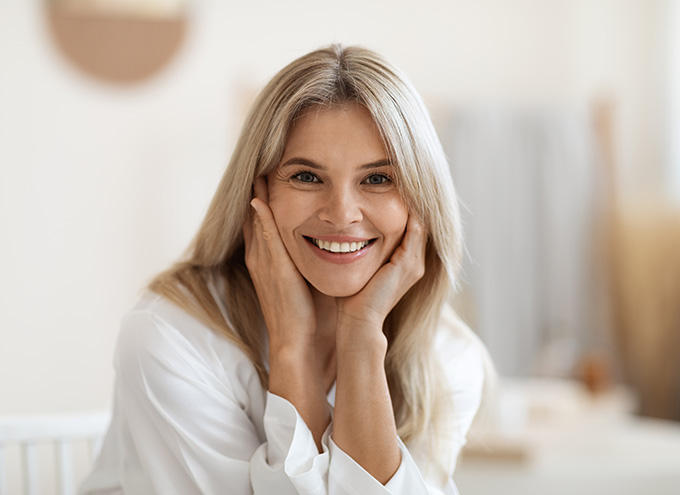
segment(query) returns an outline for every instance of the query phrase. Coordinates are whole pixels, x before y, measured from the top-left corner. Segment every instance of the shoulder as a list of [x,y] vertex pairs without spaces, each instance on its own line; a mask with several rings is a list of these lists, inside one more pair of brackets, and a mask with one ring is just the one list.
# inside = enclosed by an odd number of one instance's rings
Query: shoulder
[[436,352],[440,360],[448,385],[457,418],[463,430],[467,431],[473,418],[479,409],[483,397],[488,391],[489,385],[494,379],[494,369],[485,346],[467,324],[461,320],[454,310],[447,305],[442,313],[435,343]]
[[118,375],[132,381],[160,381],[168,378],[181,376],[188,380],[213,384],[240,383],[247,387],[257,374],[248,357],[228,338],[214,331],[184,310],[156,293],[146,291],[131,310],[123,316],[115,353],[114,364]]
[[478,337],[450,306],[446,304],[440,317],[439,326],[435,340],[435,348],[447,375],[455,374],[455,381],[460,381],[463,377],[477,381],[483,381],[485,369],[490,363],[486,348]]

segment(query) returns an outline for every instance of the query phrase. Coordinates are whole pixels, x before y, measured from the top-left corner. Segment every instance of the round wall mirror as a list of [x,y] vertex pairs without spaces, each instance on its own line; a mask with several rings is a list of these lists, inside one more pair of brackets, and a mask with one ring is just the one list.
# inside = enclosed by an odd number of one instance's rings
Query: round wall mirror
[[47,25],[52,38],[61,53],[74,65],[87,74],[100,80],[120,84],[133,84],[147,79],[162,70],[177,53],[185,37],[188,21],[188,1],[176,0],[44,0]]

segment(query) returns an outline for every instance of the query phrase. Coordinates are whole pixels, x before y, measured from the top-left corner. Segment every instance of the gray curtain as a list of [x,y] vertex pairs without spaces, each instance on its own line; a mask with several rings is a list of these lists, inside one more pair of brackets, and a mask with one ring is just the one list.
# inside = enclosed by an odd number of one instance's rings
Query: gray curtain
[[535,111],[468,109],[453,112],[440,130],[440,136],[451,163],[454,178],[461,202],[468,255],[464,263],[462,300],[469,303],[463,311],[487,345],[500,372],[506,375],[564,375],[571,372],[581,352],[601,337],[601,329],[595,328],[594,309],[597,281],[593,252],[598,208],[599,167],[588,113],[566,110]]

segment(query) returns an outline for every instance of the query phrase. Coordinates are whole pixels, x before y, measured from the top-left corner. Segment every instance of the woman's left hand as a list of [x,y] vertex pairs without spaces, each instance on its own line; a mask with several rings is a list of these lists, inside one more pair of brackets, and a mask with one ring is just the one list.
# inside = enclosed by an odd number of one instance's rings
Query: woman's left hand
[[337,300],[338,316],[338,331],[344,325],[378,328],[382,331],[382,326],[386,317],[392,309],[405,294],[425,274],[425,250],[427,237],[423,224],[411,213],[407,222],[406,231],[401,243],[395,250],[388,263],[381,267],[362,290],[358,294]]
[[337,299],[337,320],[336,341],[337,363],[336,395],[333,438],[337,445],[368,472],[382,483],[386,483],[396,472],[402,460],[397,437],[397,430],[384,362],[387,350],[387,338],[383,331],[383,322],[392,309],[406,293],[425,274],[425,252],[427,237],[423,226],[414,215],[409,215],[406,231],[401,243],[394,251],[389,261],[378,270],[362,290],[353,296]]

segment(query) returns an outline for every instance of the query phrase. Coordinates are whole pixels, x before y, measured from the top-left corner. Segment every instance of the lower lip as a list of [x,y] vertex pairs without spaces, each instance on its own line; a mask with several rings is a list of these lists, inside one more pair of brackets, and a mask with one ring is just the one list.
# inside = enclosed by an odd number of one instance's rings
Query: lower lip
[[363,248],[354,252],[342,253],[334,253],[320,248],[305,238],[305,242],[309,245],[313,252],[320,258],[325,261],[337,264],[348,264],[358,260],[365,256],[376,241],[373,241]]

